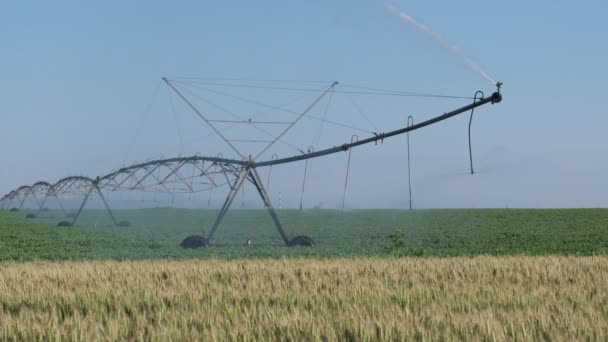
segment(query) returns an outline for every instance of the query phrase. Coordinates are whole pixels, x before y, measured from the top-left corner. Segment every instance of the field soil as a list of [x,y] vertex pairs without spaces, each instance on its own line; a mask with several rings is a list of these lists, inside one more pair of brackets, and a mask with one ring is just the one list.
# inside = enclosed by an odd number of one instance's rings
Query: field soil
[[467,340],[606,340],[608,332],[608,257],[485,257],[469,258],[385,258],[250,260],[137,261],[0,263],[0,339],[7,340],[228,340]]

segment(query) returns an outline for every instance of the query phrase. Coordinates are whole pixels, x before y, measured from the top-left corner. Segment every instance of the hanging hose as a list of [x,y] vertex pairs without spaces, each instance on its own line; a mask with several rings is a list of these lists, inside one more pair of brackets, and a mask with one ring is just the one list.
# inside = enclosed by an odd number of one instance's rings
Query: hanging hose
[[[173,176],[174,181],[172,181],[173,185],[173,190],[171,194],[171,207],[174,208],[175,206],[175,201],[176,185],[176,181],[175,181],[177,177],[174,171]],[[181,154],[178,154],[178,157],[181,158]]]
[[[194,180],[195,175],[196,171],[196,166],[197,162],[194,162],[192,165],[192,175],[190,179],[190,191],[188,195],[188,199],[189,201],[191,200],[191,196],[193,192]],[[198,152],[197,155],[198,157]]]
[[241,206],[243,210],[245,207],[245,185],[244,183],[241,189],[242,199],[242,206]]
[[[410,139],[409,135],[410,131],[406,133],[407,141],[407,152],[408,174],[408,181],[409,203],[409,210],[413,210],[412,204],[412,200],[411,179],[411,170],[410,149]],[[407,126],[408,128],[414,125],[414,118],[410,115],[407,120]]]
[[[470,119],[468,127],[469,152],[470,158],[470,166],[471,174],[474,174],[473,160],[472,157],[471,135],[471,128],[474,111],[475,107],[474,106],[471,110]],[[484,93],[481,91],[477,91],[475,94],[473,102],[474,105],[478,100],[483,100],[484,98]]]
[[[270,180],[271,176],[272,168],[272,164],[269,168],[269,172],[268,174],[266,190],[268,191],[269,189]],[[271,160],[277,160],[278,158],[278,154],[274,153],[276,154],[273,154]]]
[[[305,167],[303,180],[301,194],[301,198],[299,208],[300,211],[304,210],[303,209],[303,199],[305,187],[307,173],[308,165],[309,160],[307,158],[305,162]],[[313,146],[309,146],[307,150],[307,153],[311,153],[314,152],[314,148]]]
[[[214,184],[215,180],[215,176],[217,171],[218,166],[217,161],[214,165],[214,170],[211,176],[212,177],[212,181]],[[213,189],[212,187],[209,191],[208,204],[208,208],[212,207],[211,206],[211,197]],[[223,154],[221,153],[220,152],[217,156],[217,158],[223,158]]]
[[[343,194],[342,207],[343,212],[345,208],[345,196],[348,182],[350,165],[351,159],[352,149],[349,149],[348,159],[347,164],[345,180]],[[359,139],[357,135],[353,135],[352,137],[351,135],[351,144],[355,142]]]
[[[272,164],[269,168],[268,176],[267,180],[266,191],[269,195],[270,197],[269,187],[271,176],[272,168]],[[271,160],[278,160],[278,153],[277,155],[276,153],[272,155]]]

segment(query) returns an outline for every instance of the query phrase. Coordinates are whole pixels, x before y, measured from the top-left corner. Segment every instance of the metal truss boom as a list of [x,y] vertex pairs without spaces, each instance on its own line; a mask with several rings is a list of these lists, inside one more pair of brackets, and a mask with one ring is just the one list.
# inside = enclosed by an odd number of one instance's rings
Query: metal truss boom
[[[65,192],[76,186],[77,182],[87,183],[91,184],[95,182],[101,188],[112,187],[112,190],[117,190],[122,183],[126,181],[139,170],[146,170],[146,175],[153,175],[150,168],[154,170],[163,165],[169,166],[174,163],[180,164],[171,169],[176,171],[180,167],[189,163],[208,162],[218,166],[224,170],[229,166],[236,170],[244,166],[264,167],[289,163],[320,157],[347,151],[355,147],[377,142],[394,136],[403,134],[420,129],[445,120],[489,103],[500,103],[503,95],[496,91],[491,97],[478,99],[473,103],[444,114],[416,124],[412,124],[402,128],[385,133],[377,134],[373,136],[334,147],[283,158],[279,158],[274,155],[270,160],[258,162],[254,160],[240,160],[221,157],[192,156],[188,157],[166,158],[135,164],[110,173],[95,180],[87,177],[79,176],[66,177],[51,185],[51,190],[50,194],[55,195]],[[4,195],[4,202],[8,207],[14,199],[25,194],[30,186],[23,186]],[[117,176],[128,175],[119,182],[116,182]],[[201,171],[202,175],[207,175],[213,171]],[[136,186],[142,182],[138,179]],[[138,188],[131,185],[133,189]]]
[[489,103],[495,104],[501,102],[503,96],[496,91],[492,96],[478,101],[469,105],[465,106],[444,114],[422,122],[410,126],[385,133],[379,134],[369,138],[350,143],[343,144],[343,145],[314,152],[301,155],[256,163],[257,168],[266,166],[282,164],[319,157],[341,152],[347,151],[351,148],[383,140],[395,136],[420,129],[445,120],[473,109]]
[[[173,184],[174,192],[176,183],[184,187],[184,191],[191,193],[198,191],[204,186],[206,191],[226,184],[231,188],[207,237],[207,242],[212,238],[244,183],[248,181],[254,186],[260,196],[285,244],[293,246],[294,242],[289,240],[272,205],[266,189],[270,180],[270,169],[266,187],[257,171],[258,168],[303,161],[348,151],[356,147],[377,142],[396,136],[405,134],[438,123],[463,113],[471,111],[471,119],[475,108],[488,104],[495,104],[503,101],[499,89],[489,97],[485,98],[476,94],[473,103],[416,124],[409,121],[406,127],[383,133],[378,133],[365,139],[351,138],[350,142],[342,145],[316,151],[309,149],[307,153],[283,158],[273,155],[271,159],[258,162],[257,158],[265,152],[288,131],[335,86],[337,82],[328,88],[295,120],[273,140],[255,157],[245,158],[231,142],[191,103],[179,91],[171,82],[163,78],[170,88],[216,132],[242,159],[224,158],[220,155],[216,157],[192,156],[153,160],[125,167],[101,177],[91,178],[80,176],[66,177],[53,184],[38,182],[31,186],[22,186],[10,192],[0,199],[0,206],[10,210],[13,203],[20,203],[20,209],[28,196],[32,196],[38,202],[36,195],[44,195],[44,199],[38,203],[38,213],[42,210],[48,197],[56,197],[63,211],[59,196],[65,194],[83,194],[84,198],[72,223],[74,225],[94,190],[98,193],[114,224],[118,224],[101,190],[111,191],[122,190],[139,190],[146,191],[147,187],[154,187],[171,192],[165,184]],[[223,174],[227,182],[219,184],[215,181],[215,174]],[[192,168],[192,177],[184,174],[182,168],[187,166]],[[194,177],[207,177],[211,183],[199,181],[195,184]],[[344,196],[348,182],[348,165],[347,167]],[[211,163],[208,167],[204,168],[204,162]],[[473,171],[471,156],[471,173]]]

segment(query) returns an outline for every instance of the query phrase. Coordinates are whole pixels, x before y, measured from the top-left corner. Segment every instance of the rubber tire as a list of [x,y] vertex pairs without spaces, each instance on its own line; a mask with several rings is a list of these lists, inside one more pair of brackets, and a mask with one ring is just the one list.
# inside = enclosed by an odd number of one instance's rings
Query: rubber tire
[[209,246],[209,242],[204,236],[200,235],[191,235],[193,236],[189,236],[183,240],[180,244],[181,247],[187,249],[192,249]]
[[289,240],[288,246],[292,247],[295,246],[313,247],[317,245],[316,244],[313,239],[307,236],[302,235],[294,237],[290,242]]

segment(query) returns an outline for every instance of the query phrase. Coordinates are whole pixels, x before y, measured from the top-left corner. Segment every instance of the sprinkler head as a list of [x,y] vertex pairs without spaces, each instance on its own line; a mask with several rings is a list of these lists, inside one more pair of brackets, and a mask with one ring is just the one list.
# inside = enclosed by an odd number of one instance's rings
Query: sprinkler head
[[498,103],[502,101],[502,94],[501,96],[500,92],[496,92],[492,94],[491,99],[491,103],[494,104]]
[[492,99],[492,104],[498,103],[502,101],[502,96],[500,92],[501,88],[503,84],[502,82],[497,82],[496,84],[497,90],[494,94],[493,92],[491,99]]

